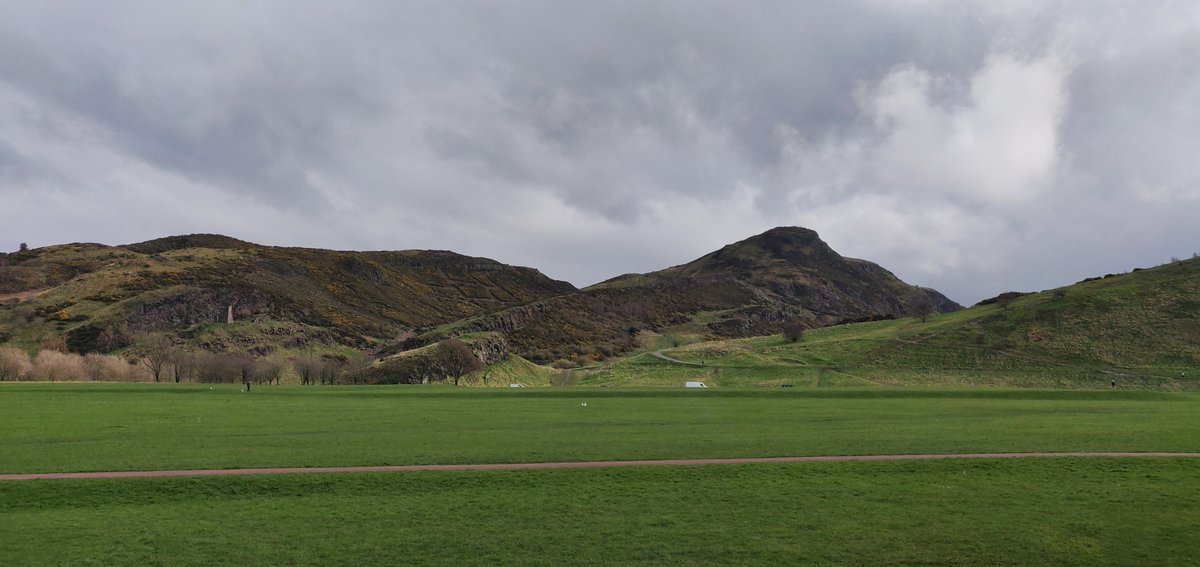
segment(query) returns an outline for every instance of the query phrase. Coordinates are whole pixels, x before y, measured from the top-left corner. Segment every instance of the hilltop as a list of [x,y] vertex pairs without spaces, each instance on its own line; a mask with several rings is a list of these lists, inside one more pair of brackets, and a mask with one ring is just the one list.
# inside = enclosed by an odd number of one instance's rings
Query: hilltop
[[434,328],[386,351],[393,354],[450,336],[479,332],[503,333],[513,351],[536,361],[569,364],[605,358],[637,347],[646,333],[659,336],[677,333],[708,339],[751,336],[777,332],[789,321],[798,320],[812,328],[847,320],[888,319],[917,313],[924,306],[931,312],[947,312],[962,308],[936,291],[906,284],[878,265],[837,255],[814,231],[797,227],[783,227],[734,243],[687,264],[645,274],[624,275],[581,290],[494,313]]

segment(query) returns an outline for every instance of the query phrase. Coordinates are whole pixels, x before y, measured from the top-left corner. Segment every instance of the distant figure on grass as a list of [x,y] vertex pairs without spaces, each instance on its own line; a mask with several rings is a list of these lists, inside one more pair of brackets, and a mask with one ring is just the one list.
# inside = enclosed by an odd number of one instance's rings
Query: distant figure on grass
[[1115,389],[1117,385],[1115,379],[1110,381],[1110,387],[1113,389]]

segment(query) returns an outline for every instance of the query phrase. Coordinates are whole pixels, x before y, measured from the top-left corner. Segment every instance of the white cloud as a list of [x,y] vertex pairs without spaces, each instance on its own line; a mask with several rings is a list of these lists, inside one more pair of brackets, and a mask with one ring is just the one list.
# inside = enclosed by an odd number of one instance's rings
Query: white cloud
[[941,103],[935,99],[939,91],[954,92],[958,87],[951,78],[932,77],[929,73],[911,65],[896,69],[863,95],[865,109],[883,138],[874,159],[875,176],[880,183],[921,190],[933,190],[993,205],[1018,205],[1028,203],[1053,186],[1062,159],[1059,130],[1068,105],[1066,56],[1053,52],[1028,61],[1010,54],[992,54],[971,80],[965,96],[946,95]]

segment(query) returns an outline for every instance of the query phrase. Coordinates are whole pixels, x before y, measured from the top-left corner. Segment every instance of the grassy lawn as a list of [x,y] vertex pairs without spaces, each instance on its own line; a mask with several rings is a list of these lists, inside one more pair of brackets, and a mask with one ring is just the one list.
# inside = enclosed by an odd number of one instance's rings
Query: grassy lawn
[[232,386],[93,384],[0,384],[0,473],[287,466],[315,466],[697,458],[854,454],[1058,451],[1195,451],[1200,449],[1200,396],[1190,393],[1128,391],[961,389],[719,389],[703,391],[597,388],[488,389],[440,387],[256,387],[248,394]]
[[819,565],[1196,565],[1200,558],[1200,466],[1185,460],[1058,459],[1018,461],[823,463],[632,469],[337,475],[0,483],[0,553],[6,565],[410,564],[415,565]]
[[[797,565],[930,564],[1193,565],[1200,559],[1200,468],[1193,459],[1068,459],[771,464],[605,469],[0,482],[0,556],[4,565],[416,564],[421,565]],[[231,386],[91,384],[0,384],[0,472],[595,460],[875,453],[1022,451],[1196,451],[1200,446],[1200,396],[1189,393],[1130,391],[879,388],[813,389],[726,388],[713,390],[584,388],[498,389],[436,387],[257,387],[248,395]]]

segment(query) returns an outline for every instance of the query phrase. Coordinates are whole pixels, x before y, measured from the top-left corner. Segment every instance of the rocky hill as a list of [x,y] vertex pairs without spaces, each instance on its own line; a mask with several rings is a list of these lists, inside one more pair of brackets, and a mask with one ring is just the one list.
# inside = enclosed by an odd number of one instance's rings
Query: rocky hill
[[625,275],[579,291],[431,329],[418,336],[390,348],[388,355],[425,345],[444,337],[477,332],[502,332],[515,352],[541,363],[560,359],[601,358],[632,348],[643,330],[658,332],[679,327],[708,338],[752,336],[777,332],[786,321],[799,318],[812,328],[843,321],[903,317],[923,311],[946,312],[962,308],[938,292],[906,284],[875,263],[839,256],[814,231],[796,227],[778,228],[728,246],[689,263],[652,273]]
[[621,276],[581,291],[536,271],[443,251],[353,252],[262,246],[219,235],[183,235],[123,246],[65,244],[4,255],[0,275],[0,342],[31,350],[44,347],[81,352],[118,352],[140,336],[161,331],[202,350],[258,353],[321,346],[373,350],[381,360],[432,344],[447,337],[487,335],[488,357],[502,360],[510,351],[540,362],[597,360],[625,352],[651,336],[682,329],[704,338],[740,337],[776,332],[785,321],[800,319],[811,328],[846,320],[893,318],[924,311],[951,311],[960,307],[935,291],[908,285],[874,263],[839,256],[810,229],[779,228],[728,246],[684,265],[646,274]]
[[313,342],[363,348],[406,337],[414,331],[575,291],[569,283],[553,280],[534,270],[442,251],[352,252],[261,246],[218,235],[186,235],[123,246],[72,243],[4,255],[0,269],[0,344],[9,343],[29,349],[50,346],[81,352],[119,350],[140,333],[170,331],[206,349],[263,351],[281,347],[298,348]]

